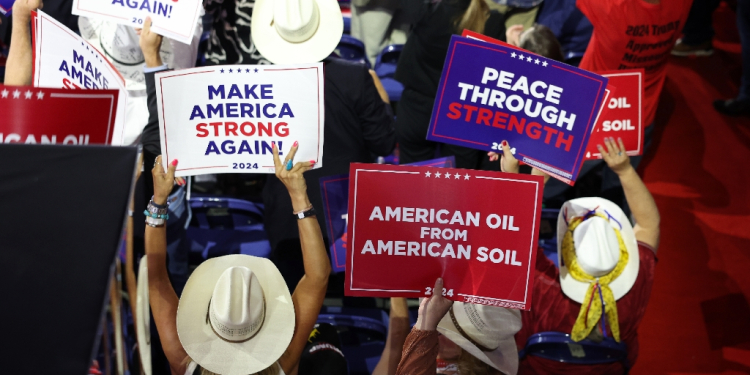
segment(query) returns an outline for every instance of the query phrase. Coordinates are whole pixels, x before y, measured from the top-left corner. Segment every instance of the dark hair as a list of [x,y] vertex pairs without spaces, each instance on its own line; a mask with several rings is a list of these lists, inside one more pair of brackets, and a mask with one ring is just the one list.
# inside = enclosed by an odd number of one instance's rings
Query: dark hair
[[563,62],[564,58],[561,46],[554,34],[546,25],[535,24],[532,29],[522,41],[518,41],[521,43],[519,47],[527,50],[531,52],[557,61]]

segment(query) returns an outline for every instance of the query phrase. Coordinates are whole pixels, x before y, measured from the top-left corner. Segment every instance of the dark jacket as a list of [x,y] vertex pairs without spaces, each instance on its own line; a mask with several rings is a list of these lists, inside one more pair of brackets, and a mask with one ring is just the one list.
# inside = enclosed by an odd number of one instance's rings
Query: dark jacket
[[[362,64],[349,62],[338,58],[325,59],[325,114],[323,167],[305,173],[309,198],[316,211],[324,238],[326,238],[322,201],[318,179],[322,177],[349,173],[349,163],[356,162],[372,163],[375,156],[384,156],[390,154],[396,146],[394,117],[389,105],[382,101],[367,68]],[[265,206],[265,226],[273,250],[283,240],[294,239],[299,247],[299,235],[289,195],[283,185],[275,176],[270,175],[262,192]]]

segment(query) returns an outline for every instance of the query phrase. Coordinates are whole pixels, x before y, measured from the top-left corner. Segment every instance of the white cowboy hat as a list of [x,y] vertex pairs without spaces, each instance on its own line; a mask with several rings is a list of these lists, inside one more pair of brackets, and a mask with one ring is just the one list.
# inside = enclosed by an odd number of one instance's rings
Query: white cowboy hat
[[291,341],[295,325],[295,315],[293,303],[287,286],[279,271],[270,260],[246,255],[228,255],[207,260],[198,267],[189,278],[181,296],[177,312],[177,329],[180,341],[189,356],[203,368],[212,372],[227,375],[242,375],[251,374],[267,368],[277,361],[285,351]]
[[343,32],[343,19],[339,5],[336,0],[255,0],[251,23],[251,33],[252,41],[263,56],[275,64],[293,64],[318,62],[329,56],[339,43]]
[[570,200],[563,205],[558,216],[557,229],[557,241],[560,281],[563,292],[570,298],[582,304],[590,284],[576,280],[570,274],[562,256],[561,245],[571,219],[584,216],[593,211],[603,214],[609,221],[594,215],[580,224],[573,232],[573,239],[578,263],[583,271],[592,276],[597,277],[602,276],[612,271],[618,263],[620,255],[619,245],[613,228],[619,230],[628,254],[628,262],[620,275],[608,284],[616,300],[624,296],[634,284],[639,270],[639,253],[637,243],[631,223],[619,206],[605,199],[593,197]]
[[136,305],[136,327],[137,339],[141,362],[144,373],[147,375],[152,375],[151,360],[150,320],[150,306],[149,301],[148,278],[147,257],[145,254],[140,261],[138,275]]
[[450,310],[439,323],[437,331],[479,360],[508,375],[516,374],[518,369],[518,353],[514,336],[522,327],[520,311],[498,307],[458,302],[454,302]]

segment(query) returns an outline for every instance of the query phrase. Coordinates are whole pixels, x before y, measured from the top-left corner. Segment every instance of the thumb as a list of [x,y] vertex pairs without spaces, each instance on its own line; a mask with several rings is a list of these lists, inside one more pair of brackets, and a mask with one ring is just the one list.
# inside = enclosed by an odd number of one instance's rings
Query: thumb
[[510,159],[511,160],[515,160],[515,157],[511,151],[511,149],[508,142],[506,141],[502,141],[503,156]]
[[176,171],[176,167],[178,163],[178,161],[179,160],[175,159],[169,164],[168,169],[166,174],[166,178],[169,180],[175,179],[174,178],[174,176]]
[[144,25],[142,33],[145,33],[145,35],[149,35],[152,22],[151,18],[147,16],[144,22]]
[[439,299],[443,298],[442,294],[444,282],[442,278],[438,278],[435,283],[433,291],[433,296]]

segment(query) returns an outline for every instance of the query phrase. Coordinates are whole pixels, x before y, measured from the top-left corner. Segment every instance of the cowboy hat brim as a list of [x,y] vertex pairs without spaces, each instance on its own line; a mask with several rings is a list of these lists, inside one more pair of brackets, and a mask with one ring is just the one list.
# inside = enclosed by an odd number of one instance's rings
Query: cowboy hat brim
[[152,375],[151,360],[150,323],[150,310],[148,284],[148,278],[147,257],[145,254],[140,261],[138,275],[136,305],[136,328],[138,347],[141,363],[144,373],[147,375]]
[[253,11],[251,23],[251,36],[253,44],[264,57],[275,64],[295,64],[319,62],[326,58],[333,52],[340,41],[343,34],[343,19],[339,5],[336,0],[314,0],[317,4],[320,14],[318,27],[314,34],[306,41],[295,43],[289,42],[280,36],[273,25],[274,11],[274,2],[270,0],[256,0]]
[[[497,348],[490,352],[484,352],[468,340],[460,333],[450,317],[447,313],[439,323],[437,328],[438,332],[479,360],[508,375],[517,373],[519,364],[518,351],[514,337],[515,333],[521,328],[521,320],[520,311],[511,309],[499,308],[497,312],[508,316],[504,319],[510,323],[505,326],[508,328],[507,336],[501,339]],[[460,314],[462,309],[456,309],[456,314]]]
[[[207,260],[198,267],[189,278],[181,296],[177,313],[177,329],[180,341],[189,356],[202,367],[212,372],[227,375],[245,375],[261,371],[276,362],[286,350],[291,340],[295,325],[295,315],[294,306],[287,286],[281,274],[269,259],[245,255],[228,255]],[[265,301],[265,319],[260,329],[252,339],[241,343],[232,343],[225,341],[214,333],[206,318],[210,300],[217,280],[226,269],[236,266],[244,266],[253,271],[257,277],[263,289]]]
[[560,281],[561,287],[566,296],[579,303],[583,302],[590,283],[576,280],[570,275],[563,259],[561,247],[564,236],[568,229],[568,222],[571,218],[582,216],[594,209],[611,218],[610,223],[614,228],[619,230],[628,253],[628,262],[619,277],[608,284],[616,300],[618,300],[630,290],[636,281],[639,270],[639,253],[637,241],[631,223],[620,207],[607,199],[592,197],[590,198],[580,198],[568,201],[562,207],[558,216],[557,227],[557,246]]

